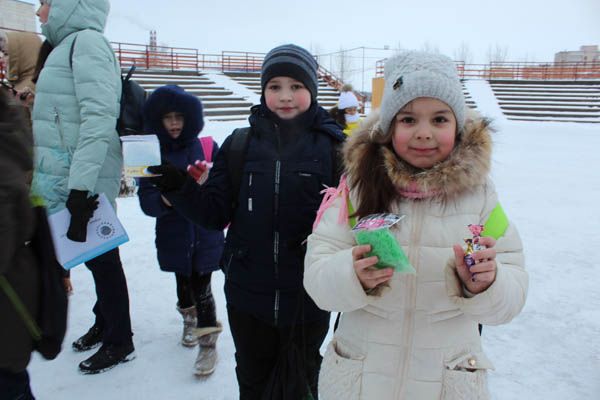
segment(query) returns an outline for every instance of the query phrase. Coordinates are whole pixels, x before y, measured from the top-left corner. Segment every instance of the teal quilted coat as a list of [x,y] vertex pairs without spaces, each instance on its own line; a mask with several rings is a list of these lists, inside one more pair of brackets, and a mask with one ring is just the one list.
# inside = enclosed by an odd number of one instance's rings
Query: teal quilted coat
[[[50,214],[63,209],[71,189],[86,190],[92,193],[105,193],[114,206],[119,187],[122,165],[121,147],[116,129],[121,89],[120,70],[111,46],[103,34],[109,10],[109,2],[105,0],[52,0],[48,21],[42,25],[42,32],[54,47],[39,77],[32,117],[35,142],[35,169],[33,187],[34,192],[43,197]],[[71,65],[70,54],[73,40],[74,44]]]

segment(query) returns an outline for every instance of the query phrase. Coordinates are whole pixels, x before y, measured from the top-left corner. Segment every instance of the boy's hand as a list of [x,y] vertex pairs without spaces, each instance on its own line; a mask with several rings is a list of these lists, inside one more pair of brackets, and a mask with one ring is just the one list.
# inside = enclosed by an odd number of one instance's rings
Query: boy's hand
[[353,247],[352,252],[354,269],[361,284],[365,290],[372,289],[385,282],[391,279],[393,275],[393,268],[377,269],[372,267],[378,263],[378,257],[374,256],[363,258],[365,254],[371,251],[371,245],[361,245]]
[[201,161],[197,160],[193,165],[188,165],[187,170],[188,174],[200,185],[206,182],[208,178],[209,172],[213,164],[205,161]]
[[157,166],[149,166],[147,169],[149,173],[160,175],[149,178],[150,182],[162,192],[168,192],[178,190],[182,187],[185,182],[186,176],[185,172],[179,169],[172,164],[169,163],[165,163]]
[[496,243],[495,239],[491,237],[480,237],[478,243],[486,247],[485,249],[474,252],[472,256],[476,263],[469,270],[464,261],[465,254],[463,248],[459,245],[454,245],[453,248],[455,256],[456,268],[458,276],[468,291],[474,294],[480,293],[488,289],[494,281],[496,276],[497,267],[495,259],[496,257],[496,250],[493,248]]

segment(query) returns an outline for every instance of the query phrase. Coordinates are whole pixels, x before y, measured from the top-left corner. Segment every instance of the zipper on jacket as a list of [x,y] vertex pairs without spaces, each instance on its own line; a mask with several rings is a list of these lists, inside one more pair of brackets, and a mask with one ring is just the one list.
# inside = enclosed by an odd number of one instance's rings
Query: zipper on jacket
[[275,166],[274,198],[274,219],[275,223],[274,230],[274,236],[273,240],[274,244],[273,250],[274,264],[274,269],[275,279],[278,280],[278,271],[279,249],[279,234],[278,217],[279,205],[280,183],[281,164],[280,160],[277,160]]
[[278,290],[277,289],[275,293],[274,312],[274,325],[277,326],[278,324],[279,307],[280,299],[280,291]]
[[[273,254],[274,266],[274,274],[276,285],[279,278],[279,225],[278,221],[279,207],[280,183],[281,175],[281,166],[280,155],[281,151],[280,147],[279,127],[275,125],[277,132],[277,144],[278,158],[275,163],[274,192],[274,213],[273,217],[274,223]],[[280,301],[280,292],[278,288],[275,292],[274,315],[274,323],[276,327],[278,323]]]
[[405,321],[403,329],[403,335],[405,339],[403,345],[406,350],[402,364],[401,376],[399,389],[396,398],[405,398],[405,392],[408,376],[408,368],[413,349],[414,335],[414,325],[416,301],[417,279],[419,267],[418,257],[422,231],[423,219],[423,208],[416,202],[412,202],[410,215],[413,216],[413,219],[409,241],[410,250],[408,256],[411,263],[417,273],[408,284],[406,309],[405,314]]
[[55,124],[57,127],[59,134],[61,144],[62,148],[65,148],[64,137],[62,126],[60,119],[60,118],[57,107],[54,107],[54,112]]
[[253,175],[253,174],[251,171],[249,174],[249,181],[248,186],[249,190],[248,205],[248,211],[251,212],[253,211],[253,203],[252,192],[250,189],[252,185]]

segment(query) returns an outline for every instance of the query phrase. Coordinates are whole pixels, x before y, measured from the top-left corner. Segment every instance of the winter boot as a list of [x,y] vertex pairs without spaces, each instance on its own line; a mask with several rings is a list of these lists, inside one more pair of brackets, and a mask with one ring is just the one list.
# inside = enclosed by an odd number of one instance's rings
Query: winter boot
[[194,365],[194,374],[199,377],[209,375],[213,373],[215,369],[217,359],[216,346],[216,342],[219,335],[222,330],[222,324],[217,321],[217,326],[198,328],[195,329],[196,336],[198,337],[199,348],[199,352]]
[[186,347],[195,347],[198,343],[198,338],[194,332],[197,322],[197,312],[195,306],[193,306],[186,308],[181,308],[177,305],[177,309],[183,317],[183,331],[182,335],[181,344]]
[[107,344],[109,345],[104,345],[93,355],[79,364],[79,370],[84,374],[94,374],[106,371],[121,363],[127,362],[135,358],[134,348],[133,344],[117,345]]
[[72,347],[74,351],[79,352],[87,351],[96,347],[102,344],[103,330],[102,328],[95,324],[85,334],[72,343]]

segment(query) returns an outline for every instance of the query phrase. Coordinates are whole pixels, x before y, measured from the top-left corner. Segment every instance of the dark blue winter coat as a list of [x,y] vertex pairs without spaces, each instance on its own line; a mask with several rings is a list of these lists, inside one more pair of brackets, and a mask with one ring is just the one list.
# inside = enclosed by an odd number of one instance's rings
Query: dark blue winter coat
[[[173,208],[169,207],[162,201],[160,192],[143,177],[139,182],[138,194],[141,208],[146,215],[156,217],[156,246],[159,265],[162,270],[179,273],[189,276],[193,270],[201,274],[219,269],[219,261],[223,250],[224,238],[222,230],[208,230],[187,220]],[[162,161],[170,163],[183,170],[196,160],[205,160],[202,148],[197,136],[203,125],[201,103],[195,96],[188,94],[182,89],[176,86],[164,86],[154,91],[147,101],[144,108],[145,128],[147,133],[157,134],[160,142]],[[163,127],[162,116],[171,111],[183,112],[184,116],[184,125],[181,135],[176,139],[171,138]],[[213,160],[218,150],[217,144],[213,142]]]
[[[232,139],[231,135],[224,141],[208,180],[204,185],[198,186],[190,179],[179,192],[166,193],[166,197],[189,218],[208,227],[220,230],[231,221],[221,264],[226,275],[225,291],[228,304],[274,325],[288,325],[293,322],[298,304],[302,304],[304,323],[329,318],[329,314],[319,309],[305,292],[302,284],[303,278],[305,247],[304,241],[310,233],[322,196],[320,192],[326,186],[336,186],[338,177],[334,170],[339,164],[333,160],[344,137],[341,129],[323,108],[314,105],[293,124],[280,120],[264,106],[254,106],[250,120],[251,130],[244,163],[239,193],[233,193],[227,162]],[[237,207],[232,210],[232,201],[237,197]],[[302,295],[303,303],[298,302]]]

